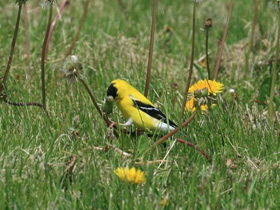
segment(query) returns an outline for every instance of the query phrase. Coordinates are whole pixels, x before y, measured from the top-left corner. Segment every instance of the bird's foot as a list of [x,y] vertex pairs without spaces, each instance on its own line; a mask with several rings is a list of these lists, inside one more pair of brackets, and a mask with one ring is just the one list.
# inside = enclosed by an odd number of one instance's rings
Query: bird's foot
[[118,123],[116,122],[112,122],[109,126],[110,130],[111,129]]

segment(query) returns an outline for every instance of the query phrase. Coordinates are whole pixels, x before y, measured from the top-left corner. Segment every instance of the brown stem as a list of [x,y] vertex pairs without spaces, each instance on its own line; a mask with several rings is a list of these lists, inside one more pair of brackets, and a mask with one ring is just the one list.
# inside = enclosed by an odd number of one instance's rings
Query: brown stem
[[29,64],[30,60],[30,46],[29,31],[28,16],[28,8],[26,3],[24,6],[24,16],[25,28],[25,32],[26,38],[25,36],[26,48],[27,64]]
[[214,74],[213,80],[216,80],[218,74],[219,66],[220,68],[221,59],[223,52],[223,50],[227,34],[229,23],[231,15],[232,8],[233,4],[233,0],[231,0],[230,3],[229,7],[228,14],[226,22],[224,29],[223,37],[221,43],[219,53],[218,55],[216,64]]
[[154,38],[155,24],[156,18],[157,4],[157,0],[154,0],[153,7],[152,25],[151,29],[150,40],[150,45],[149,52],[148,63],[146,77],[146,81],[144,94],[147,98],[149,86],[150,80],[151,70],[152,60],[153,52]]
[[205,155],[205,158],[209,161],[211,161],[211,159],[209,155],[203,150],[198,146],[193,144],[190,142],[183,140],[179,138],[178,137],[178,142],[185,144],[186,144],[191,147],[195,148],[195,150],[199,151],[204,157]]
[[43,105],[39,103],[35,102],[26,102],[28,103],[20,102],[20,103],[8,101],[9,100],[3,100],[5,103],[10,105],[17,106],[36,106],[42,108],[43,108]]
[[[273,126],[273,122],[275,117],[275,113],[274,108],[273,101],[275,89],[276,80],[277,76],[277,63],[279,56],[279,51],[280,45],[279,41],[280,37],[280,11],[278,11],[278,24],[277,37],[275,51],[276,51],[275,54],[273,66],[273,69],[271,77],[272,77],[270,90],[270,94],[268,102],[268,106],[269,122],[271,126]],[[278,2],[278,9],[280,5],[280,2]]]
[[67,58],[70,54],[75,45],[75,44],[78,39],[80,32],[82,28],[87,15],[89,4],[90,0],[87,0],[84,10],[84,12],[82,18],[80,22],[80,24],[76,33],[74,39],[71,44],[66,53],[65,58]]
[[11,50],[10,53],[9,58],[6,69],[3,79],[0,85],[0,94],[1,94],[3,90],[9,73],[12,63],[14,51],[16,43],[17,36],[19,27],[20,18],[22,7],[22,3],[19,3],[18,13],[17,15],[17,19],[14,32],[13,38],[11,46]]
[[59,6],[59,10],[53,21],[51,25],[50,30],[47,41],[46,48],[45,60],[47,60],[47,53],[49,48],[49,44],[51,40],[54,28],[56,24],[58,19],[61,15],[61,13],[62,11],[70,0],[63,0],[63,1],[60,7]]
[[45,60],[47,52],[46,50],[47,38],[48,38],[50,29],[52,16],[53,6],[53,1],[50,2],[50,7],[48,23],[46,32],[42,48],[41,65],[41,73],[42,91],[42,103],[45,110],[46,108],[46,96],[45,79]]
[[179,129],[184,127],[188,125],[194,118],[196,114],[196,111],[183,123],[182,124],[180,127],[178,127],[164,136],[157,140],[148,150],[148,151],[154,147],[160,144],[165,141],[170,137],[179,131]]
[[193,12],[192,35],[192,48],[191,57],[189,73],[188,78],[187,85],[184,93],[184,97],[181,112],[181,117],[183,120],[183,117],[187,100],[187,97],[191,81],[192,74],[193,70],[194,58],[195,38],[196,20],[195,21],[196,15],[196,3],[194,3],[193,8]]
[[208,43],[209,33],[209,29],[210,28],[206,27],[206,41],[205,46],[206,44],[206,50],[205,48],[206,52],[206,61],[208,76],[209,81],[211,76],[210,73],[209,58],[208,53]]
[[[112,124],[112,121],[110,121],[100,108],[98,105],[96,100],[93,94],[85,81],[78,75],[77,76],[77,77],[79,80],[83,85],[87,91],[90,96],[91,99],[98,112],[109,128]],[[114,135],[118,138],[118,134],[115,130],[117,128],[114,124]]]
[[259,0],[256,0],[254,10],[254,15],[252,24],[252,28],[250,40],[249,47],[249,55],[252,51],[252,49],[254,40],[255,28],[257,20],[258,8],[259,4]]

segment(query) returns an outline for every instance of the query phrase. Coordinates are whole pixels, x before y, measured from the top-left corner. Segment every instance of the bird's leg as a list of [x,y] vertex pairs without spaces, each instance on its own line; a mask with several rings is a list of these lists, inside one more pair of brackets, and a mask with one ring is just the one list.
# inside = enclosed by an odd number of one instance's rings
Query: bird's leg
[[118,123],[116,122],[112,122],[109,126],[110,130],[111,129]]
[[123,123],[125,124],[119,123],[119,124],[123,126],[128,126],[132,125],[133,121],[133,120],[134,119],[130,118],[126,121],[128,122]]
[[112,128],[117,124],[121,125],[122,126],[129,126],[133,123],[133,119],[131,118],[129,118],[127,122],[123,123],[112,122],[110,126],[109,125],[110,130]]

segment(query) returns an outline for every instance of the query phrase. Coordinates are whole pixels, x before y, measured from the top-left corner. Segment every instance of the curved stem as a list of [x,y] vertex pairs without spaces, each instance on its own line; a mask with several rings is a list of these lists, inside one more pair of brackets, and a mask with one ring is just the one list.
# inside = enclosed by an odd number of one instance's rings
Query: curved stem
[[229,7],[228,14],[224,30],[224,32],[220,47],[219,53],[217,59],[217,60],[215,68],[213,80],[216,80],[218,73],[221,61],[222,53],[223,55],[223,50],[227,34],[229,23],[231,15],[232,8],[233,4],[233,0],[231,0]]
[[151,146],[152,148],[162,143],[168,139],[170,137],[179,131],[179,129],[184,127],[188,125],[194,118],[197,112],[196,111],[183,123],[182,124],[180,127],[178,127],[164,136],[162,137],[158,140]]
[[27,103],[21,102],[13,102],[5,100],[3,100],[5,103],[10,105],[17,106],[36,106],[42,108],[44,108],[42,104],[35,102],[25,102]]
[[[79,80],[83,85],[87,91],[90,96],[91,99],[98,112],[107,125],[109,127],[112,123],[103,112],[98,105],[96,100],[94,96],[86,82],[78,75],[77,76],[77,77]],[[114,126],[114,135],[118,138],[119,135],[118,134],[115,130],[116,128],[115,124]]]
[[63,1],[60,7],[59,6],[59,10],[53,21],[51,25],[50,30],[47,41],[46,45],[46,49],[45,60],[47,59],[47,53],[49,48],[49,44],[51,40],[55,25],[56,25],[58,19],[61,15],[62,10],[63,10],[69,1],[70,0],[63,0]]
[[183,139],[178,138],[178,142],[185,144],[191,147],[195,148],[195,150],[199,151],[210,163],[211,159],[210,156],[203,150],[198,146],[191,143],[191,142],[183,140]]
[[0,94],[1,94],[3,90],[9,73],[12,63],[14,51],[16,43],[17,37],[19,26],[20,18],[22,7],[22,3],[19,3],[18,13],[17,15],[17,19],[14,32],[13,38],[11,46],[11,50],[10,53],[9,58],[6,69],[3,79],[0,85]]
[[80,24],[76,33],[74,39],[71,44],[66,53],[65,58],[67,58],[70,54],[74,47],[76,42],[78,39],[80,32],[82,28],[87,15],[89,4],[90,0],[87,0],[84,10],[84,12],[82,18],[80,22]]

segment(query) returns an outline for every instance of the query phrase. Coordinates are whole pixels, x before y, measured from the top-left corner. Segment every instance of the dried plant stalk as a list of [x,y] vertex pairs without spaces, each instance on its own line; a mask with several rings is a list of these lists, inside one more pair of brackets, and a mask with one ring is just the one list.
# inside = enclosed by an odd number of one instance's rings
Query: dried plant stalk
[[87,0],[84,10],[83,16],[82,17],[77,31],[75,35],[74,39],[71,44],[66,53],[65,58],[67,58],[70,54],[74,47],[76,42],[78,39],[80,32],[82,28],[87,15],[89,4],[90,0]]
[[194,58],[195,40],[195,36],[196,22],[195,17],[196,19],[196,3],[194,3],[193,8],[193,14],[192,31],[192,50],[191,55],[190,66],[188,78],[187,85],[184,93],[184,97],[181,112],[181,118],[183,119],[184,114],[185,110],[186,103],[187,101],[187,97],[191,81],[192,73],[193,72]]
[[47,46],[47,41],[49,34],[51,23],[53,8],[53,1],[50,1],[50,8],[48,22],[47,28],[43,44],[42,48],[41,65],[41,74],[42,92],[42,103],[45,110],[46,108],[46,95],[45,78],[45,61],[47,50],[46,52]]
[[62,11],[70,0],[63,0],[63,1],[56,16],[51,25],[50,30],[47,41],[46,48],[45,61],[47,58],[47,54],[49,47],[50,42],[51,40],[55,25],[56,25],[58,19],[61,15],[61,13]]
[[157,0],[154,0],[153,7],[152,25],[151,27],[150,44],[149,52],[148,63],[146,77],[146,81],[144,94],[147,98],[149,86],[150,80],[151,70],[152,60],[153,52],[154,38],[155,24],[156,18],[157,4]]
[[273,67],[272,77],[270,93],[269,102],[268,104],[269,118],[270,123],[272,124],[274,119],[274,108],[273,104],[274,92],[276,80],[277,74],[277,64],[279,56],[279,48],[280,30],[280,11],[278,11],[278,30],[277,35],[276,50]]
[[1,94],[4,88],[9,72],[12,64],[14,51],[16,43],[17,37],[19,26],[20,18],[22,7],[22,3],[19,3],[18,11],[17,15],[17,19],[14,32],[13,38],[11,46],[11,50],[10,53],[9,58],[6,69],[4,76],[0,85],[0,94]]
[[24,14],[25,30],[25,36],[26,48],[27,64],[29,64],[30,60],[30,44],[29,31],[28,16],[28,8],[26,4],[24,6]]
[[223,50],[227,34],[229,23],[231,15],[231,13],[233,5],[233,0],[231,0],[230,3],[229,7],[228,14],[226,22],[224,29],[224,32],[220,47],[219,53],[218,55],[216,64],[214,73],[213,80],[216,80],[218,73],[221,61],[222,53],[223,55]]

